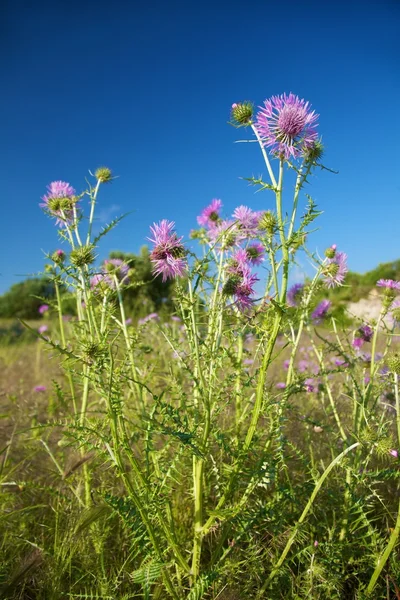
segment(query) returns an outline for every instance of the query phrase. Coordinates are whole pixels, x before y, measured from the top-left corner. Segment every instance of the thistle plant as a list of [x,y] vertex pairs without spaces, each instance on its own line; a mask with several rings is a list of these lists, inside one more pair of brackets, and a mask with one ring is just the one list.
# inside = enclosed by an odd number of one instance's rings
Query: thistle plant
[[[37,334],[51,355],[57,353],[68,383],[59,391],[64,419],[43,425],[62,435],[55,446],[43,437],[42,444],[58,474],[63,495],[56,502],[70,502],[70,514],[77,514],[76,535],[85,528],[86,563],[98,573],[96,586],[86,571],[71,587],[73,597],[168,598],[193,600],[203,598],[383,598],[398,572],[394,557],[400,529],[400,510],[382,488],[382,482],[395,487],[400,443],[399,354],[392,346],[399,319],[397,301],[400,283],[389,279],[376,282],[383,295],[381,316],[374,322],[356,322],[351,330],[341,330],[334,313],[334,291],[346,283],[347,255],[333,243],[322,257],[308,248],[311,229],[320,212],[308,191],[314,171],[322,167],[323,147],[318,131],[318,116],[309,103],[289,93],[266,100],[257,112],[251,102],[233,103],[229,122],[258,145],[266,175],[247,179],[261,193],[262,210],[242,205],[227,215],[222,200],[214,197],[197,218],[198,228],[191,232],[191,242],[179,234],[167,216],[151,226],[148,238],[154,277],[174,282],[174,314],[166,319],[153,312],[139,320],[127,313],[123,297],[130,286],[141,286],[131,266],[120,259],[107,259],[98,265],[99,242],[119,219],[94,235],[96,209],[102,186],[114,180],[109,168],[99,167],[87,189],[78,194],[68,182],[51,182],[41,206],[57,227],[63,248],[49,254],[49,272],[55,284],[57,323]],[[52,553],[62,575],[52,583],[61,595],[62,581],[76,569],[72,539],[68,554]],[[314,266],[314,273],[296,282],[290,272],[302,254]],[[63,318],[63,288],[76,300],[76,318],[67,324]],[[65,445],[78,449],[79,458],[72,470],[63,465]],[[288,171],[296,173],[291,194],[286,185]],[[88,219],[84,214],[87,198],[90,206]],[[367,542],[370,551],[359,552]]]

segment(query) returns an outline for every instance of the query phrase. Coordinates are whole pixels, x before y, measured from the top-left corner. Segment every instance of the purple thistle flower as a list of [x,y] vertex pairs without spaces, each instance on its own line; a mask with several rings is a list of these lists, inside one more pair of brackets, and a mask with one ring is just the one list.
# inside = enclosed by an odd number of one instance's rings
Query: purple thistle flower
[[307,378],[304,382],[305,391],[309,393],[313,392],[315,388],[315,383],[313,379],[311,378]]
[[396,458],[398,458],[399,455],[397,450],[393,449],[391,449],[390,451],[389,449],[389,454]]
[[234,210],[233,217],[237,221],[238,221],[237,225],[240,231],[241,238],[244,239],[248,237],[257,235],[257,229],[261,216],[259,212],[254,212],[249,208],[243,205],[241,205]]
[[150,228],[154,238],[147,238],[155,245],[150,255],[150,259],[153,264],[153,273],[156,275],[162,275],[162,281],[164,282],[169,278],[174,278],[178,276],[182,276],[186,273],[187,263],[185,257],[185,251],[184,247],[181,243],[182,237],[178,237],[173,230],[175,223],[163,219],[159,224],[154,223]]
[[34,387],[34,391],[39,393],[41,392],[45,392],[47,388],[45,387],[47,386],[39,385]]
[[301,372],[303,372],[307,370],[309,365],[308,361],[304,360],[300,360],[298,364],[298,370]]
[[38,312],[42,315],[49,310],[49,305],[45,304],[41,305],[40,305],[38,309]]
[[197,218],[198,223],[202,226],[208,228],[206,229],[214,228],[221,220],[219,212],[222,207],[222,201],[219,199],[213,199],[210,205],[203,209],[202,213]]
[[130,318],[128,318],[125,320],[125,324],[126,326],[130,326],[132,323],[132,318],[128,317]]
[[376,282],[377,287],[381,287],[392,290],[400,290],[400,282],[389,279],[380,279]]
[[332,304],[330,300],[324,299],[317,306],[314,310],[311,315],[311,317],[315,324],[320,324],[326,316],[328,311]]
[[287,297],[287,304],[292,307],[296,307],[300,301],[301,297],[304,287],[305,287],[303,283],[296,283],[288,290]]
[[172,321],[180,323],[182,320],[179,316],[175,315],[172,315],[171,318]]
[[[73,210],[68,207],[63,210],[61,206],[61,201],[60,203],[54,202],[57,200],[61,200],[65,199],[70,200],[75,196],[75,190],[69,183],[62,181],[52,181],[47,187],[48,191],[49,192],[42,197],[43,202],[38,205],[47,211],[51,215],[57,217],[56,224],[61,227],[72,222],[73,218]],[[53,207],[56,204],[60,204],[58,208]]]
[[[370,342],[372,338],[373,334],[373,329],[368,325],[361,325],[357,330],[354,335],[355,337],[353,341],[353,346],[356,347],[360,348],[364,342]],[[355,342],[360,339],[362,343],[359,345]]]
[[283,382],[278,382],[275,387],[278,389],[284,389],[286,388],[286,384]]
[[364,340],[360,337],[355,337],[352,342],[352,346],[357,349],[360,349],[364,344]]
[[263,245],[259,242],[254,243],[250,244],[245,249],[249,262],[254,265],[260,265],[264,260],[264,249]]
[[324,276],[324,281],[327,288],[331,288],[342,285],[346,274],[348,271],[347,262],[347,255],[343,252],[336,252],[334,257],[326,259],[326,264],[323,272]]
[[238,241],[238,234],[237,229],[235,225],[235,221],[231,220],[223,220],[214,227],[209,229],[208,233],[211,241],[218,243],[225,248],[231,247],[235,245]]
[[268,100],[264,101],[264,107],[259,107],[256,126],[258,133],[262,139],[264,146],[271,148],[272,152],[284,155],[286,159],[298,157],[304,149],[311,148],[317,139],[317,120],[319,115],[310,110],[310,103],[291,93],[287,95],[275,96]]
[[158,313],[151,313],[145,317],[138,320],[138,324],[141,325],[145,324],[150,321],[154,320],[155,321],[159,321],[160,319]]
[[121,259],[108,259],[104,260],[102,267],[102,273],[109,274],[113,285],[111,287],[115,287],[115,282],[112,276],[115,275],[120,283],[125,285],[129,283],[129,277],[128,279],[129,270],[129,266]]
[[45,333],[48,330],[48,326],[46,325],[42,325],[38,328],[38,332],[41,334]]
[[288,370],[290,363],[291,362],[287,359],[283,361],[283,368],[286,370]]
[[96,291],[100,289],[104,290],[108,289],[112,289],[115,287],[115,283],[110,276],[103,272],[99,272],[101,273],[96,273],[92,278],[91,276],[90,283],[91,289]]

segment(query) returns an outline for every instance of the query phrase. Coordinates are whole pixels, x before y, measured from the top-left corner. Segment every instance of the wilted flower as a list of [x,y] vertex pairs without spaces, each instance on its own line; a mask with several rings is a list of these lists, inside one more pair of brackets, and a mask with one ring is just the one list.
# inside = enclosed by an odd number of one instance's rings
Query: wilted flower
[[305,286],[304,283],[296,283],[290,288],[289,289],[287,293],[287,304],[292,307],[297,307],[301,299],[303,291]]
[[47,187],[49,192],[42,197],[43,202],[39,206],[44,209],[52,216],[57,217],[56,224],[62,227],[69,223],[71,223],[73,219],[73,205],[76,203],[75,190],[69,183],[62,181],[53,181]]
[[317,306],[314,310],[311,315],[311,317],[315,324],[320,324],[326,316],[328,311],[332,304],[330,300],[324,299]]
[[318,115],[310,109],[309,103],[291,93],[288,95],[274,96],[270,99],[265,101],[257,116],[256,128],[266,147],[270,147],[274,153],[284,155],[286,159],[298,157],[304,149],[311,148],[317,139],[317,130],[316,130]]
[[49,309],[49,305],[45,304],[41,305],[40,305],[38,309],[38,312],[42,315],[48,311]]
[[154,223],[150,228],[154,238],[147,238],[155,245],[150,255],[151,262],[153,263],[153,273],[156,275],[162,275],[163,282],[170,278],[174,278],[178,276],[182,276],[186,273],[187,263],[185,257],[186,253],[183,244],[181,243],[182,237],[178,237],[176,233],[173,231],[175,223],[163,219],[159,224]]
[[221,222],[221,218],[219,212],[222,207],[222,201],[219,199],[213,199],[210,205],[207,206],[197,218],[198,224],[209,229],[214,228],[217,224]]
[[348,271],[347,262],[347,255],[343,252],[335,252],[335,256],[332,258],[328,258],[325,266],[323,272],[324,280],[326,287],[330,288],[342,285],[346,274]]

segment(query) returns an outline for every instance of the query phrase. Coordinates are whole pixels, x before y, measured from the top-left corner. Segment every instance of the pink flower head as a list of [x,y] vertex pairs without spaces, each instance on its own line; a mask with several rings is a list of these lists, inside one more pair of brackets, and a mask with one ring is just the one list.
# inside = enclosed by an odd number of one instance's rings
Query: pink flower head
[[248,245],[245,250],[249,261],[252,265],[257,265],[261,264],[264,260],[264,246],[259,242],[255,242]]
[[317,125],[318,115],[311,108],[309,103],[295,95],[291,93],[288,95],[274,96],[270,99],[265,101],[258,114],[256,126],[259,135],[262,139],[264,146],[271,148],[272,152],[282,155],[287,159],[291,157],[296,158],[306,149],[311,148],[317,139]]
[[252,211],[251,209],[243,205],[241,205],[234,210],[233,217],[237,222],[238,228],[243,239],[253,236],[257,235],[257,229],[260,219],[260,213]]
[[129,281],[128,275],[129,273],[129,266],[121,259],[108,259],[104,260],[102,267],[102,272],[108,275],[112,283],[111,287],[116,288],[114,277],[115,276],[120,284],[128,285]]
[[392,290],[400,290],[400,282],[389,279],[378,279],[376,286],[381,287]]
[[215,243],[219,243],[222,247],[227,248],[234,246],[239,241],[238,234],[234,220],[223,220],[214,227],[209,229],[208,233],[210,239]]
[[304,288],[305,287],[303,283],[296,283],[288,290],[287,295],[287,304],[292,307],[295,307],[299,305]]
[[311,316],[312,319],[315,324],[320,324],[326,316],[332,304],[330,300],[324,299],[317,306],[312,313]]
[[324,276],[324,281],[327,288],[331,288],[342,285],[344,281],[345,276],[348,271],[347,262],[347,255],[343,252],[336,252],[334,257],[326,259],[326,264],[323,272]]
[[46,390],[46,386],[40,385],[36,386],[34,388],[35,393],[36,392],[45,392]]
[[150,255],[150,259],[153,264],[153,273],[156,275],[162,275],[163,282],[170,278],[174,278],[185,274],[187,267],[187,262],[185,258],[186,253],[184,247],[181,243],[182,237],[178,237],[174,230],[175,223],[163,219],[161,222],[150,227],[153,237],[148,239],[155,245]]
[[54,208],[53,204],[55,200],[64,200],[62,199],[71,200],[75,194],[75,190],[69,183],[62,181],[52,181],[47,187],[48,191],[49,192],[42,197],[43,202],[39,206],[47,211],[52,216],[57,217],[56,224],[61,227],[65,226],[67,224],[72,222],[73,218],[73,210],[67,206],[64,210],[62,207]]
[[398,451],[394,449],[391,449],[389,452],[389,454],[396,458],[398,458]]
[[38,328],[38,332],[41,334],[45,333],[48,330],[48,326],[46,325],[42,325]]
[[278,389],[284,389],[286,388],[286,384],[283,382],[278,382],[275,387]]
[[159,321],[160,319],[158,313],[151,313],[145,317],[138,320],[138,324],[141,325],[143,325],[150,321]]
[[48,311],[49,309],[49,305],[45,304],[41,305],[40,305],[38,309],[38,312],[42,315]]
[[219,212],[222,207],[222,201],[219,199],[213,199],[210,205],[207,206],[197,218],[198,224],[209,229],[215,228],[217,224],[221,222],[221,218]]

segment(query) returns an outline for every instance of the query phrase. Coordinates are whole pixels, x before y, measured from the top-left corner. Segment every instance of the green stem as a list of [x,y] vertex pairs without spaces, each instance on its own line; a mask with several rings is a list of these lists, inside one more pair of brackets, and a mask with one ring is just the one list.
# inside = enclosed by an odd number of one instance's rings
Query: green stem
[[[54,282],[55,283],[56,299],[57,299],[58,315],[59,321],[60,335],[62,343],[64,350],[66,347],[66,343],[64,325],[62,311],[62,306],[60,292],[58,282],[56,278]],[[76,416],[77,410],[75,392],[72,376],[69,370],[67,368],[67,377],[69,382],[72,400],[74,412]]]
[[91,238],[92,227],[96,202],[98,192],[100,185],[100,180],[98,180],[96,185],[95,190],[93,195],[91,195],[91,208],[90,213],[88,230],[86,242],[86,245],[89,245]]
[[263,143],[261,139],[255,126],[251,124],[251,127],[256,137],[260,147],[265,163],[267,167],[270,178],[273,186],[276,188],[277,184],[275,177],[273,172]]

